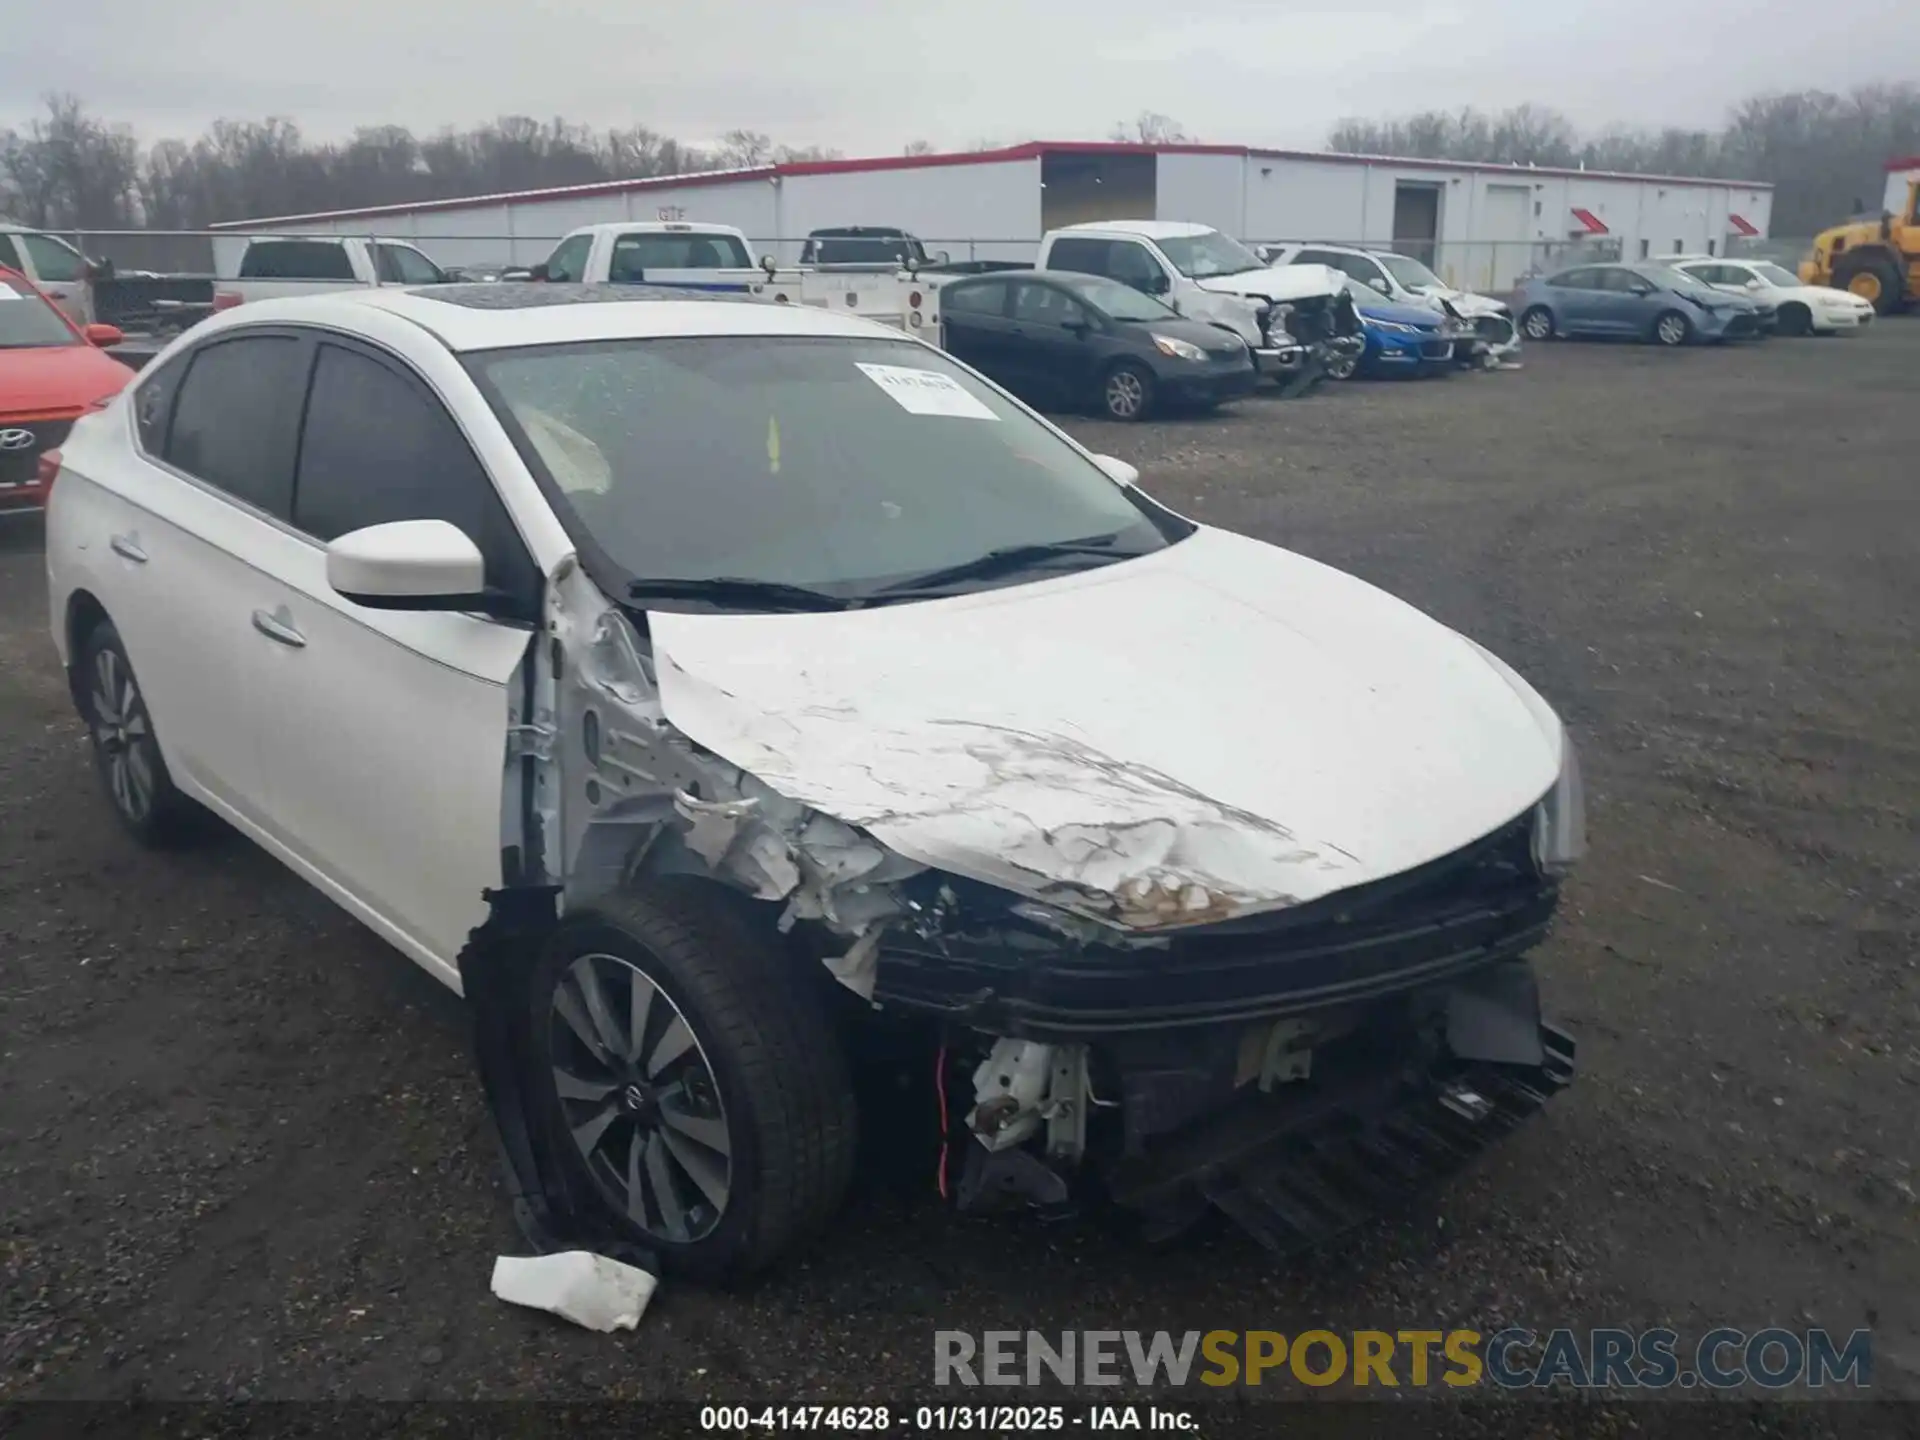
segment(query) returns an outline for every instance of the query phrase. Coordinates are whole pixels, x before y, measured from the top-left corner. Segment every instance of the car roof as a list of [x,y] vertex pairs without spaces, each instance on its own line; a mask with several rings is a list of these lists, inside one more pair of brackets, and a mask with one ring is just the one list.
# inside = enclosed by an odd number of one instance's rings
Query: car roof
[[1115,220],[1084,222],[1060,228],[1058,233],[1067,234],[1099,232],[1103,231],[1152,239],[1181,238],[1214,232],[1214,227],[1196,223],[1152,220]]
[[716,233],[743,234],[738,227],[718,223],[687,221],[649,221],[625,220],[598,223],[572,228],[564,239],[585,234],[628,233]]
[[382,311],[409,320],[456,353],[564,343],[712,335],[801,336],[903,340],[900,329],[813,306],[764,301],[746,295],[708,294],[650,286],[600,286],[531,282],[453,284],[415,288],[369,288],[333,294],[296,296],[252,302],[209,318],[188,333],[198,336],[243,323],[309,324],[355,330],[367,311]]
[[881,238],[889,239],[911,238],[908,232],[896,227],[851,226],[817,228],[809,232],[807,238]]

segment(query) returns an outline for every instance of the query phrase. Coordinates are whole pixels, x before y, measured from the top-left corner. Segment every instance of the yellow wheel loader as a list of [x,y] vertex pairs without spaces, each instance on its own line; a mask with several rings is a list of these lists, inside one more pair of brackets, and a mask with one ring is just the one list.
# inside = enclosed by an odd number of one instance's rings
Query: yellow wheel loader
[[1882,212],[1877,218],[1859,218],[1816,235],[1811,254],[1799,267],[1803,283],[1835,286],[1869,301],[1881,315],[1893,314],[1920,298],[1920,155],[1890,162]]

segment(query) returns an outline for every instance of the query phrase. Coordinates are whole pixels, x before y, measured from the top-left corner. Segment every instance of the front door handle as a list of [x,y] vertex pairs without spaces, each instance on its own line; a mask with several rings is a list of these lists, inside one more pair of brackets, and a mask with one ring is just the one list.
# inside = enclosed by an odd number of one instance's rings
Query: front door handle
[[252,624],[257,631],[278,643],[296,648],[305,647],[307,640],[294,624],[290,613],[284,605],[272,612],[256,609],[252,614]]
[[148,557],[133,534],[115,535],[110,538],[110,548],[122,557],[139,564],[147,563]]

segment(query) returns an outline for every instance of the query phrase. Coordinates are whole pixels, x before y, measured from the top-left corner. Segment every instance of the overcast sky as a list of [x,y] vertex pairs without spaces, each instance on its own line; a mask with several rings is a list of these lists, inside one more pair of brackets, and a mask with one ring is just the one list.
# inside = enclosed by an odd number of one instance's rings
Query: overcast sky
[[314,138],[346,135],[358,124],[398,122],[423,132],[519,113],[611,127],[639,123],[695,143],[736,127],[765,131],[784,144],[830,146],[852,155],[892,153],[917,137],[955,149],[977,140],[1102,138],[1114,123],[1151,108],[1209,141],[1317,148],[1336,119],[1470,104],[1490,110],[1529,100],[1557,107],[1580,124],[1717,125],[1729,104],[1754,91],[1910,78],[1920,46],[1920,2],[1864,0],[1812,8],[1766,0],[1210,0],[1189,7],[1162,0],[844,0],[319,0],[260,9],[238,0],[0,0],[0,125],[30,120],[38,95],[64,89],[149,138],[196,134],[215,117],[291,116]]

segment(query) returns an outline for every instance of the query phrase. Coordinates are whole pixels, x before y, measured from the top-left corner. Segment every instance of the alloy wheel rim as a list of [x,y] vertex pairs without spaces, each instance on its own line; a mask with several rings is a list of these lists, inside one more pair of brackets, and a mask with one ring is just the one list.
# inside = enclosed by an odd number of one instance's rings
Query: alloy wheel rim
[[94,743],[105,767],[114,803],[129,820],[140,823],[152,810],[155,778],[149,719],[133,676],[116,651],[104,648],[96,654],[90,703]]
[[1670,316],[1663,319],[1660,323],[1660,337],[1666,344],[1677,344],[1685,335],[1683,323],[1674,317]]
[[1543,313],[1537,312],[1528,317],[1526,323],[1526,331],[1529,337],[1537,340],[1546,338],[1550,328],[1547,316]]
[[1120,371],[1109,378],[1107,389],[1107,401],[1109,410],[1117,416],[1130,417],[1137,414],[1144,397],[1144,388],[1138,376],[1130,371]]
[[731,1187],[731,1136],[715,1073],[685,1017],[666,992],[636,966],[616,956],[596,952],[575,959],[553,989],[549,1017],[553,1081],[572,1143],[602,1190],[641,1232],[658,1239],[686,1245],[710,1235],[725,1214]]
[[1336,380],[1343,380],[1351,378],[1357,369],[1358,363],[1358,357],[1344,356],[1333,362],[1328,369],[1329,377]]

